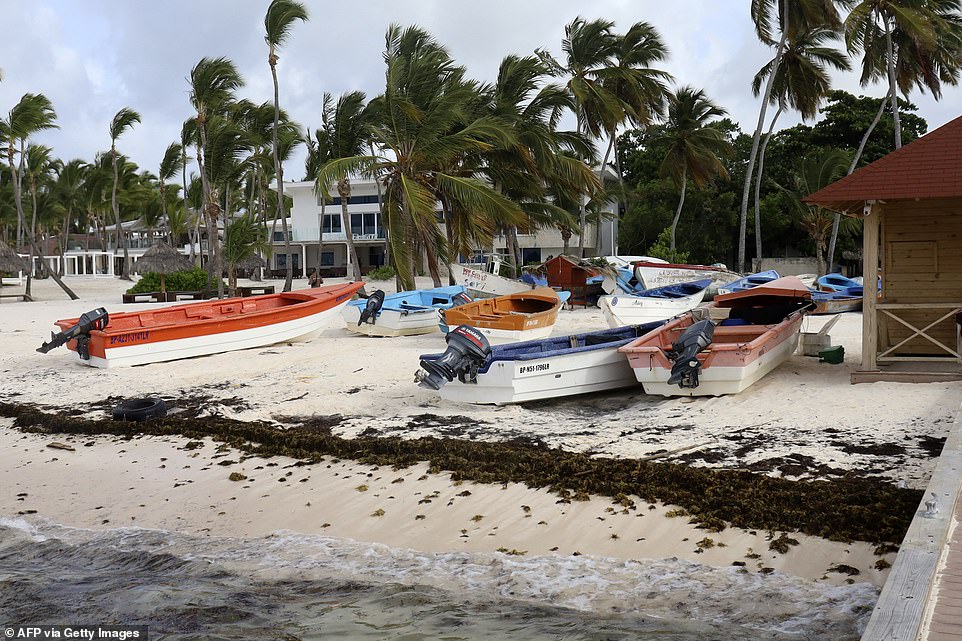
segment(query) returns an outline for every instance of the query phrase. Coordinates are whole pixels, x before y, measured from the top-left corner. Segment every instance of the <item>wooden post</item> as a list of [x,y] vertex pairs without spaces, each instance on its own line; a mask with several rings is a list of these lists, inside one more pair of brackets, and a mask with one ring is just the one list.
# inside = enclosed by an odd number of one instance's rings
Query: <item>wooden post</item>
[[867,201],[864,209],[863,228],[863,312],[862,355],[861,370],[870,371],[877,369],[876,358],[878,350],[877,288],[876,283],[878,268],[880,219],[882,208],[874,201]]

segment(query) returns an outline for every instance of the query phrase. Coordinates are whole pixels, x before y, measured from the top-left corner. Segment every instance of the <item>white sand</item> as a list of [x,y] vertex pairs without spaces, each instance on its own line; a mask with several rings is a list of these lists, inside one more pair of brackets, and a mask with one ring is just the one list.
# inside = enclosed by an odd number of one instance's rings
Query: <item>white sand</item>
[[[382,339],[354,336],[335,324],[314,341],[133,368],[101,370],[81,365],[65,348],[43,356],[33,351],[48,335],[53,322],[103,305],[116,312],[157,306],[119,304],[123,284],[115,280],[71,280],[82,301],[68,301],[53,282],[36,282],[34,303],[0,302],[0,398],[7,401],[86,409],[108,397],[163,396],[174,406],[184,395],[210,397],[210,411],[244,419],[341,414],[347,417],[334,431],[348,438],[368,429],[375,434],[409,436],[432,435],[494,440],[527,435],[570,450],[633,458],[673,451],[663,459],[813,479],[853,471],[924,487],[935,461],[921,445],[926,438],[944,438],[962,399],[962,387],[952,383],[917,385],[882,383],[850,386],[847,378],[859,359],[860,315],[847,314],[832,331],[834,342],[846,346],[846,363],[832,366],[799,355],[742,394],[722,398],[670,399],[647,397],[639,390],[501,408],[445,402],[412,382],[420,354],[444,350],[442,335]],[[795,534],[802,544],[783,556],[768,551],[767,532],[750,533],[733,529],[717,534],[695,529],[682,518],[665,519],[666,505],[650,511],[644,502],[627,514],[609,512],[610,500],[558,505],[554,496],[519,486],[452,485],[447,475],[424,475],[423,467],[396,472],[343,463],[286,469],[291,460],[269,467],[257,458],[224,468],[211,463],[212,445],[191,453],[176,449],[183,441],[86,439],[96,444],[67,453],[43,447],[54,438],[27,436],[3,428],[0,445],[9,458],[0,475],[0,486],[28,493],[23,502],[5,492],[0,495],[0,516],[30,509],[55,522],[84,526],[136,525],[238,536],[254,536],[282,529],[370,541],[431,551],[457,550],[580,553],[629,559],[679,557],[722,566],[744,560],[752,570],[764,566],[819,580],[831,564],[844,563],[862,570],[857,579],[880,583],[886,575],[871,568],[877,559],[867,544],[842,545]],[[605,328],[599,309],[563,311],[554,334]],[[248,483],[228,482],[227,475],[236,469],[256,479]],[[697,554],[695,543],[709,537],[717,545]],[[812,318],[805,329],[816,328],[825,320]],[[450,417],[443,426],[427,415]],[[845,578],[833,572],[826,580],[836,582]],[[762,558],[746,559],[749,548]],[[285,484],[276,479],[293,471]]]

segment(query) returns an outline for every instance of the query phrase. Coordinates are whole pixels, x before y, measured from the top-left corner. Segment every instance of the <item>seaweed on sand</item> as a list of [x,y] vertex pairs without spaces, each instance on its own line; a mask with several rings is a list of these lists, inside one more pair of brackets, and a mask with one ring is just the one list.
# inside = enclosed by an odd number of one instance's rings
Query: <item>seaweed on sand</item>
[[568,495],[636,496],[650,503],[658,501],[683,508],[695,522],[714,525],[725,523],[740,528],[803,533],[841,541],[900,542],[922,497],[921,491],[900,488],[880,480],[850,475],[831,480],[793,481],[740,470],[716,470],[662,462],[605,458],[551,448],[536,442],[484,442],[447,438],[358,437],[350,440],[334,435],[326,424],[338,422],[306,418],[287,429],[266,422],[245,422],[218,416],[199,418],[166,417],[136,424],[90,419],[46,412],[32,406],[0,402],[0,416],[15,419],[14,426],[24,431],[57,434],[133,436],[139,434],[210,438],[257,456],[282,455],[300,459],[315,459],[326,456],[400,468],[426,461],[432,469],[449,471],[453,479],[492,483],[516,482]]

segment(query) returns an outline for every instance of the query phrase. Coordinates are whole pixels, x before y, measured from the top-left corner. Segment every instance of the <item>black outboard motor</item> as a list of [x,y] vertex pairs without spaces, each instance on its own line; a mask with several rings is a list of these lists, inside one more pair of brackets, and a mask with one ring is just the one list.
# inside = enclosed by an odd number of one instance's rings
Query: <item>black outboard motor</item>
[[668,382],[670,384],[676,384],[683,388],[695,388],[699,386],[698,374],[702,364],[697,358],[697,354],[709,346],[712,342],[715,325],[711,320],[707,319],[693,323],[672,345],[672,351],[667,355],[674,362]]
[[485,336],[474,327],[460,325],[446,335],[447,349],[437,360],[421,360],[420,365],[423,369],[416,373],[415,380],[421,387],[437,390],[447,382],[453,381],[455,375],[463,383],[474,383],[479,369],[483,366],[491,352],[490,346]]
[[378,289],[369,296],[365,307],[361,312],[357,325],[359,326],[366,322],[374,324],[378,313],[383,305],[385,297],[383,290]]
[[77,339],[77,352],[81,359],[89,361],[89,335],[91,331],[104,329],[109,321],[109,315],[105,308],[98,308],[91,311],[85,312],[80,318],[77,324],[60,333],[51,333],[51,340],[42,344],[36,351],[46,353],[55,348],[65,344],[73,339]]

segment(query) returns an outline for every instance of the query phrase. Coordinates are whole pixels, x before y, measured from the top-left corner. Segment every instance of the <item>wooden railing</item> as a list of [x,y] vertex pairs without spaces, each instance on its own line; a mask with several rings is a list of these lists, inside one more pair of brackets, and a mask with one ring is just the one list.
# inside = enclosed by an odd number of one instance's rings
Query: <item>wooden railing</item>
[[[958,361],[962,360],[958,345],[950,346],[930,334],[931,330],[948,319],[953,319],[960,308],[959,302],[903,303],[889,303],[880,301],[875,304],[878,314],[879,326],[884,328],[885,322],[894,321],[909,330],[909,335],[893,345],[880,349],[876,357],[876,362],[913,361]],[[897,350],[917,338],[923,339],[934,345],[946,355],[916,356],[901,356],[896,354]],[[928,311],[946,310],[943,314],[923,327],[919,327],[898,315],[898,311]]]

